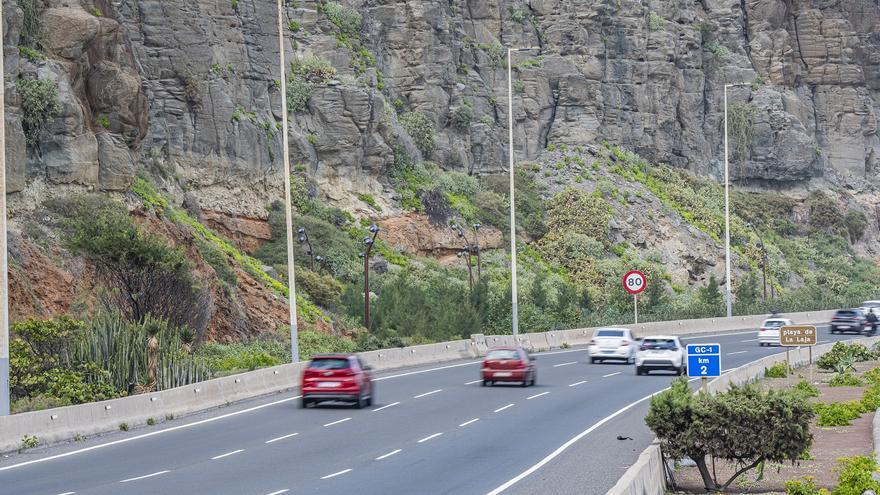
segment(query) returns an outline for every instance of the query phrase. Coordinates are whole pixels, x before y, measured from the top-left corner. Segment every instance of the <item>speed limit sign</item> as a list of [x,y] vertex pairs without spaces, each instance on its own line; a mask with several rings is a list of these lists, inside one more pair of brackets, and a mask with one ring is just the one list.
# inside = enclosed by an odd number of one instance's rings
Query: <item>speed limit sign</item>
[[634,295],[638,294],[645,290],[647,280],[645,275],[641,272],[637,270],[634,270],[627,272],[623,279],[623,284],[626,291]]

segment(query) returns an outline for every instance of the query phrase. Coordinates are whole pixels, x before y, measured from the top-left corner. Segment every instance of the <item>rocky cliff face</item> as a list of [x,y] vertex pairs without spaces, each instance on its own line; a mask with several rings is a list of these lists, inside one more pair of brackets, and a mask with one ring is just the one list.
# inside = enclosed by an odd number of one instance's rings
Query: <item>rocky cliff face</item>
[[[292,114],[291,151],[294,161],[309,167],[325,196],[345,206],[357,207],[356,194],[373,193],[389,204],[386,176],[396,146],[417,154],[398,122],[398,112],[423,112],[437,131],[432,161],[481,175],[502,170],[506,163],[507,82],[503,44],[535,49],[514,54],[514,133],[518,159],[535,159],[549,143],[579,144],[607,140],[632,149],[649,158],[717,177],[722,153],[721,113],[724,83],[748,83],[729,92],[730,104],[749,102],[755,111],[740,112],[732,171],[736,181],[790,185],[822,177],[862,188],[877,177],[880,149],[877,127],[880,104],[880,5],[862,0],[701,0],[642,1],[354,0],[341,3],[363,15],[361,33],[345,33],[315,1],[286,2],[284,24],[288,60],[301,60],[313,55],[328,59],[338,71],[331,80],[315,86],[304,110]],[[138,168],[145,167],[193,191],[206,209],[261,216],[267,200],[280,194],[280,104],[275,3],[267,0],[194,1],[172,0],[6,0],[5,5],[9,186],[25,197],[44,194],[44,185],[73,185],[106,190],[124,189]],[[43,77],[56,82],[62,108],[31,147],[26,143],[15,79]],[[16,47],[30,44],[43,49],[47,57],[27,58]]]

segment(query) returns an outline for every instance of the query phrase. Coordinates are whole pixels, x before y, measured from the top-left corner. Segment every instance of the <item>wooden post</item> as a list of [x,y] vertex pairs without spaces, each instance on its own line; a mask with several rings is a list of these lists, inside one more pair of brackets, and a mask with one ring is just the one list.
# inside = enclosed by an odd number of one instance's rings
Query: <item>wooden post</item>
[[701,386],[702,392],[707,393],[708,393],[708,381],[707,377],[703,376],[702,378],[701,376]]
[[812,357],[812,346],[808,346],[809,352],[809,378],[811,385],[813,382],[813,378]]

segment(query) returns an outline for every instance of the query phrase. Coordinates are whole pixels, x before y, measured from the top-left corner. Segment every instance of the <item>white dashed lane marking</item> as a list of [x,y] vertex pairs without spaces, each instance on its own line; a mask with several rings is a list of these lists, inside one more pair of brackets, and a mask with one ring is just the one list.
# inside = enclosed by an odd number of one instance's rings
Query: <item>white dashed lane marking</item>
[[222,454],[211,458],[211,460],[216,460],[231,456],[240,453],[244,451],[244,449],[240,449],[233,451]]
[[441,432],[442,433],[437,433],[430,435],[427,437],[423,438],[416,443],[423,443],[432,439],[440,436],[444,434]]
[[529,400],[543,396],[548,394],[551,392],[547,391],[549,392],[544,392],[527,397],[527,400]]
[[377,460],[382,460],[386,458],[390,457],[402,451],[402,449],[397,449],[374,459]]
[[507,409],[514,406],[514,404],[512,403],[504,406],[493,411],[493,412],[497,413]]
[[584,381],[580,381],[575,383],[573,383],[567,386],[571,387],[578,386],[587,383],[587,382],[585,379]]
[[347,469],[321,477],[322,480],[324,480],[332,478],[352,471],[352,469]]
[[396,402],[389,404],[375,409],[373,410],[374,412],[383,410],[400,404],[400,402]]
[[479,418],[474,418],[459,425],[459,427],[463,427],[471,424],[479,420]]
[[343,419],[329,423],[323,425],[324,427],[328,427],[351,420],[351,417],[348,417]]
[[420,398],[434,394],[441,392],[442,392],[443,389],[437,389],[432,391],[414,396],[413,398]]
[[558,367],[570,365],[577,364],[577,361],[571,361],[573,362],[569,362],[561,363],[553,365],[553,367]]
[[279,437],[271,439],[265,442],[266,444],[270,444],[278,441],[293,437],[298,435],[298,433],[293,433]]
[[161,471],[146,475],[127,479],[121,480],[120,483],[126,483],[128,482],[140,480],[157,476],[171,472],[168,470],[164,470],[162,471]]
[[608,374],[602,376],[602,378],[606,378],[618,375],[619,375],[623,372],[617,372]]

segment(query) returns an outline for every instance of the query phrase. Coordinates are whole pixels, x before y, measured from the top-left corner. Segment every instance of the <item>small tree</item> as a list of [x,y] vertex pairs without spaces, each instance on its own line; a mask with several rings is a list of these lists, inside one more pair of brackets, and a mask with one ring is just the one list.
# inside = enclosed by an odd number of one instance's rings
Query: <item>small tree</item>
[[734,291],[737,303],[744,305],[751,305],[756,303],[759,296],[758,283],[756,277],[750,273],[746,278],[741,281]]
[[[813,440],[808,427],[814,413],[809,403],[801,396],[786,392],[775,391],[763,392],[753,387],[732,387],[727,393],[692,395],[685,379],[677,379],[669,390],[652,399],[646,422],[660,440],[666,455],[678,457],[687,456],[694,460],[700,472],[706,489],[710,491],[723,491],[743,474],[767,461],[779,463],[796,460],[808,450]],[[706,463],[707,454],[736,463],[738,470],[722,484],[711,473]]]
[[711,275],[707,286],[698,290],[698,298],[701,303],[714,308],[719,307],[724,300],[720,291],[718,282],[714,275]]

